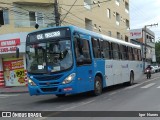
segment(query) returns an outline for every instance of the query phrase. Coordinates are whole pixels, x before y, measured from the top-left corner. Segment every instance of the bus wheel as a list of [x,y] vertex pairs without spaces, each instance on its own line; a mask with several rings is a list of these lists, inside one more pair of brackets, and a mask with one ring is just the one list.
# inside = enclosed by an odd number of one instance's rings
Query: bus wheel
[[129,84],[130,86],[134,84],[134,75],[132,71],[130,74],[130,79]]
[[57,94],[56,96],[59,98],[65,97],[67,95],[63,94]]
[[101,94],[102,92],[102,81],[100,77],[98,76],[95,77],[94,90],[94,95],[97,96]]

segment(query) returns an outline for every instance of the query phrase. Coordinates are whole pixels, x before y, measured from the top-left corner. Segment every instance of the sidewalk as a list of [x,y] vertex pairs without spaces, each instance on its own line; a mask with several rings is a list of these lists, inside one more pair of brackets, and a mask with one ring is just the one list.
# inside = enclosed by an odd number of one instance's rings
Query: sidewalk
[[28,87],[27,86],[24,86],[20,87],[0,87],[0,94],[4,94],[15,93],[28,93]]

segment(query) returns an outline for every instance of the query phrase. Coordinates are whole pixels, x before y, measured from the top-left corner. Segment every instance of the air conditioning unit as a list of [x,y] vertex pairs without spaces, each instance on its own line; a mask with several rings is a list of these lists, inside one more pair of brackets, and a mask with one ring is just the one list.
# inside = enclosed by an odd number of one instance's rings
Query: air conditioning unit
[[96,4],[98,2],[94,0],[93,3],[94,4]]
[[113,12],[113,16],[116,16],[116,12]]
[[98,7],[102,6],[99,4],[102,2],[98,1]]
[[101,26],[99,26],[99,32],[101,32]]

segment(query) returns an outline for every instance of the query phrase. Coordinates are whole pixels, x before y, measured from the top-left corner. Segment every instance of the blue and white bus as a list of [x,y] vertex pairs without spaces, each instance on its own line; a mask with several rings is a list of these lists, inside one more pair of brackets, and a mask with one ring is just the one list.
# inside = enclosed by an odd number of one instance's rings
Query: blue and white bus
[[49,28],[32,32],[27,35],[26,44],[26,59],[28,78],[28,86],[30,95],[40,95],[53,94],[59,97],[64,96],[68,94],[75,94],[84,92],[91,91],[96,95],[101,94],[103,88],[117,84],[124,83],[133,84],[134,80],[137,80],[143,73],[143,69],[141,55],[141,47],[130,43],[93,32],[74,26],[63,26],[57,27]]

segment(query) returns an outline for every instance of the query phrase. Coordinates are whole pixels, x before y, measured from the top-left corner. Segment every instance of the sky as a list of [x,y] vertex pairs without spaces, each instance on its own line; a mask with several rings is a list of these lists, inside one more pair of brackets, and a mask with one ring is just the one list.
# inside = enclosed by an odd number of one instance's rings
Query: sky
[[142,28],[146,25],[157,24],[158,22],[158,26],[146,27],[148,28],[154,32],[155,34],[155,39],[157,42],[159,38],[160,41],[160,0],[129,0],[130,2],[130,29],[135,29]]

